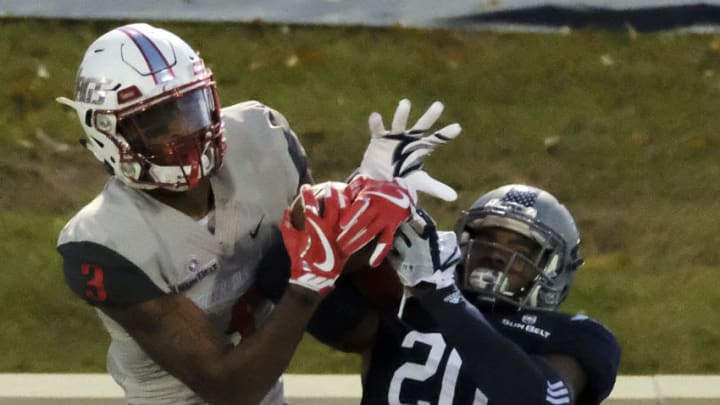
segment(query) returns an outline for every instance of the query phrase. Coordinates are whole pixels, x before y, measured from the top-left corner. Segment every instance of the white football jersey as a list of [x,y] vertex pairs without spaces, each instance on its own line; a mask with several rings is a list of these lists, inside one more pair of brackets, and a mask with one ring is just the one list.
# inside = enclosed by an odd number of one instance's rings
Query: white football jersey
[[[215,200],[214,233],[201,223],[114,178],[110,179],[102,193],[70,220],[59,235],[58,248],[62,254],[64,247],[73,246],[80,251],[89,244],[102,246],[134,264],[152,283],[143,283],[158,293],[178,293],[186,296],[205,312],[220,334],[226,336],[229,343],[238,344],[239,335],[227,333],[234,303],[247,292],[254,283],[259,261],[281,241],[277,227],[283,212],[295,196],[302,177],[307,175],[303,151],[288,128],[283,116],[259,103],[250,101],[223,109],[227,150],[222,168],[210,179]],[[98,310],[100,317],[111,337],[111,343],[108,353],[108,371],[125,391],[127,402],[133,404],[203,404],[202,400],[186,386],[155,363],[118,324]],[[108,290],[92,290],[93,283],[85,279],[85,285],[75,288],[76,293],[92,298],[105,298],[122,303],[133,301],[122,296],[137,294],[131,286],[102,286]],[[265,299],[255,306],[254,316],[259,327],[271,312],[274,305]],[[284,404],[281,381],[267,395],[262,405]]]

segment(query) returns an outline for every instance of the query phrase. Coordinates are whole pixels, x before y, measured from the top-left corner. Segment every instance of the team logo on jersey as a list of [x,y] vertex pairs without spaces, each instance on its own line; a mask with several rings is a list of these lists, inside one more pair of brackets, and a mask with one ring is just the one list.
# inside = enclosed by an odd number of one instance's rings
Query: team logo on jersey
[[194,273],[198,270],[199,264],[197,257],[193,255],[194,256],[191,256],[188,262],[187,269],[189,272]]
[[537,320],[537,316],[535,315],[530,314],[526,314],[522,316],[521,321],[526,324],[530,325],[534,325],[535,324]]
[[177,290],[180,292],[184,292],[209,275],[219,270],[219,265],[216,259],[213,259],[204,265],[200,265],[197,257],[193,255],[190,258],[186,267],[188,271],[184,281],[177,285]]
[[[544,338],[548,338],[552,334],[548,331],[538,327],[532,324],[524,323],[525,319],[523,316],[522,322],[518,322],[505,318],[502,319],[502,325],[512,328],[518,329],[526,332],[532,334],[538,335]],[[535,322],[537,319],[535,316]]]
[[462,296],[460,292],[458,291],[454,291],[454,292],[445,297],[444,297],[443,301],[447,303],[453,304],[457,304],[461,302],[462,300]]

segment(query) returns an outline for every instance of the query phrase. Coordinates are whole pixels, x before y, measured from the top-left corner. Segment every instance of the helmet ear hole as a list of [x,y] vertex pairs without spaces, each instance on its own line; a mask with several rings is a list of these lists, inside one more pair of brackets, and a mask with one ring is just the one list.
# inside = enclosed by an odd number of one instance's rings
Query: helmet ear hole
[[85,122],[86,126],[91,127],[92,127],[92,115],[93,111],[92,109],[88,109],[85,114]]

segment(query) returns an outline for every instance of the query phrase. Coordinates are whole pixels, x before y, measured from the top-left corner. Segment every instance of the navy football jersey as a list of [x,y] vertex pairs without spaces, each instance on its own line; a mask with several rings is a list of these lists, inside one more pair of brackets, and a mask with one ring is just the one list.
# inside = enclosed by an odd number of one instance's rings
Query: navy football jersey
[[[492,391],[500,385],[506,385],[506,391],[522,385],[515,379],[492,378],[483,391],[469,375],[468,367],[456,349],[448,344],[426,311],[413,299],[406,301],[402,319],[391,316],[382,318],[369,367],[363,378],[363,405],[396,404],[480,405],[506,403],[488,400],[488,387]],[[598,404],[609,395],[614,383],[619,361],[619,347],[612,333],[599,323],[587,317],[544,311],[515,311],[506,313],[485,314],[488,321],[495,329],[530,355],[563,354],[573,357],[581,364],[588,377],[588,384],[582,394],[575,398],[577,404]],[[487,348],[479,344],[477,348],[479,354]],[[548,383],[548,393],[553,391],[552,383]]]
[[621,350],[616,338],[604,325],[587,316],[537,310],[526,310],[501,313],[484,313],[485,317],[497,330],[520,346],[527,353],[533,355],[562,354],[572,357],[581,365],[587,377],[587,384],[581,395],[576,400],[577,405],[598,404],[610,394],[614,385],[619,366]]

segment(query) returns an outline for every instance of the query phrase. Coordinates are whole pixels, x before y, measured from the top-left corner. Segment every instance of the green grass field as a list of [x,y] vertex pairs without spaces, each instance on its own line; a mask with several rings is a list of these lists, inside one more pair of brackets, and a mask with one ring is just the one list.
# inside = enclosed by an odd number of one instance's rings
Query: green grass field
[[[465,129],[458,139],[435,154],[427,165],[429,172],[458,189],[460,200],[450,204],[423,198],[423,203],[443,227],[450,228],[456,215],[482,192],[509,182],[525,182],[549,189],[576,214],[586,260],[563,310],[583,312],[600,319],[616,332],[623,347],[622,374],[689,373],[720,373],[720,252],[718,248],[720,172],[720,113],[720,39],[712,36],[585,31],[563,35],[375,29],[354,27],[308,27],[249,24],[163,23],[197,48],[215,73],[224,105],[255,98],[284,112],[307,149],[316,180],[343,179],[359,162],[368,138],[367,115],[380,110],[388,121],[400,97],[413,100],[415,118],[436,98],[447,104],[442,124],[459,121]],[[54,249],[57,234],[66,220],[101,189],[105,176],[98,163],[76,142],[83,134],[74,114],[54,102],[56,95],[71,96],[77,66],[87,45],[117,22],[0,19],[0,170],[0,300],[3,315],[0,325],[0,372],[102,372],[108,339],[91,309],[73,297],[63,283],[59,258]],[[291,373],[358,372],[360,361],[306,339],[292,364]]]

